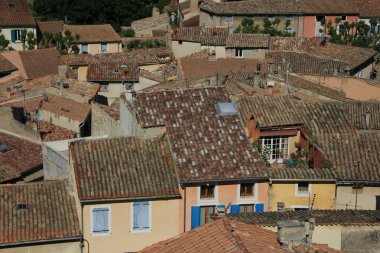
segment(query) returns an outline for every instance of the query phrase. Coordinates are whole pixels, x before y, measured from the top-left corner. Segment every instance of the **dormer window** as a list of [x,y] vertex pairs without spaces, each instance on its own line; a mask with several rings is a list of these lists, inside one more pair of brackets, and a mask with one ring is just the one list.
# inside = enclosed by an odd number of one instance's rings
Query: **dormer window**
[[17,210],[20,211],[26,211],[28,208],[26,203],[18,203],[17,206]]
[[11,8],[15,8],[15,4],[13,3],[8,3],[8,7]]
[[115,74],[119,74],[120,73],[120,69],[114,69],[113,72]]
[[0,143],[0,155],[3,154],[4,154],[12,150],[12,148],[11,148],[7,145],[3,143]]

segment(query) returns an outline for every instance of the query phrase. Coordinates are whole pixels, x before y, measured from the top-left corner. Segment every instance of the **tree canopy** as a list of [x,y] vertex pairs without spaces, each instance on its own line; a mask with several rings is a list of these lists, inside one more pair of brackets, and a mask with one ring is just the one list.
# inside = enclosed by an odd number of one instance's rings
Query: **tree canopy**
[[33,9],[36,16],[40,17],[44,20],[54,19],[67,20],[68,23],[73,24],[90,24],[109,23],[119,32],[121,26],[128,26],[132,21],[150,16],[152,8],[155,4],[157,0],[94,0],[90,1],[76,0],[33,0]]

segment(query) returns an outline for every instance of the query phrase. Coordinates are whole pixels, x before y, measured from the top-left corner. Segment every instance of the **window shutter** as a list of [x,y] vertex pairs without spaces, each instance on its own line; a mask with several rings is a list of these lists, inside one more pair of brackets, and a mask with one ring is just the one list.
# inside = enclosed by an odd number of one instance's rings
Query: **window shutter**
[[239,213],[239,205],[231,205],[231,209],[230,213]]
[[259,213],[264,212],[264,204],[262,203],[258,204],[256,204],[255,207],[255,212]]
[[150,228],[149,221],[149,202],[143,202],[141,208],[141,218],[142,228],[144,229],[148,229]]
[[225,207],[225,205],[217,205],[217,208],[220,209],[224,209]]
[[148,202],[136,202],[138,203],[133,203],[133,229],[136,230],[141,230],[148,229],[150,228],[149,221],[150,217],[149,216],[149,207],[150,203]]
[[138,229],[142,227],[142,226],[139,215],[141,211],[140,212],[141,208],[141,203],[133,203],[133,229]]
[[93,209],[93,233],[108,233],[109,231],[109,223],[108,219],[109,209],[107,208],[95,208],[97,209]]
[[198,227],[200,224],[200,207],[198,206],[192,206],[191,209],[191,229]]
[[16,30],[11,30],[11,40],[13,44],[16,40]]

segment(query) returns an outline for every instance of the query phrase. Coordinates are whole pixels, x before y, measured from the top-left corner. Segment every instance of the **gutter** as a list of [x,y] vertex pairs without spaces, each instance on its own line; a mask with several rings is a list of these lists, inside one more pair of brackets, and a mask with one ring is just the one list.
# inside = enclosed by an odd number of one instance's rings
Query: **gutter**
[[334,179],[276,179],[270,178],[270,183],[275,182],[291,182],[295,181],[302,182],[335,182],[338,180]]
[[10,247],[15,247],[32,245],[45,244],[53,243],[68,242],[80,241],[82,237],[81,235],[79,236],[71,237],[54,239],[38,240],[39,241],[23,242],[9,243],[3,244],[3,242],[0,246],[0,249]]
[[114,203],[125,202],[129,202],[137,200],[139,201],[148,200],[163,200],[176,199],[181,198],[181,195],[180,194],[176,194],[176,195],[165,196],[159,197],[132,197],[128,198],[108,199],[98,199],[80,200],[80,202],[83,206],[85,204],[89,204]]
[[354,181],[350,180],[352,181],[337,180],[336,184],[339,185],[351,185],[364,184],[366,186],[380,186],[380,182],[370,181]]
[[213,179],[198,181],[184,181],[180,183],[185,186],[185,185],[189,186],[193,185],[197,185],[211,183],[215,183],[224,184],[242,182],[252,182],[252,180],[261,181],[268,181],[269,178],[267,177],[258,177],[254,178],[248,178],[230,179],[225,180],[217,179]]

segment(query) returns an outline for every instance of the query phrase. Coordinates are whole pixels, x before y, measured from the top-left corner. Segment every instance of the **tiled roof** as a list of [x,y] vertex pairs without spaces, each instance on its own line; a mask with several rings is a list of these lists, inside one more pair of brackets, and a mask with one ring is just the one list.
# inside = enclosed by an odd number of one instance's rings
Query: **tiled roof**
[[[185,57],[178,59],[178,65],[180,69],[182,75],[182,79],[194,80],[212,77],[216,77],[218,74],[224,76],[228,75],[229,71],[241,71],[252,72],[256,71],[257,63],[262,63],[262,66],[265,62],[261,60],[252,59],[220,58],[215,60],[211,60],[206,58]],[[265,71],[265,66],[263,66],[262,71]]]
[[51,87],[53,87],[59,89],[60,87],[60,81],[63,81],[63,83],[69,84],[68,88],[64,88],[67,92],[78,95],[85,96],[92,98],[95,97],[98,92],[100,88],[100,85],[96,83],[83,81],[80,81],[76,79],[68,79],[60,78],[60,77],[56,75],[52,77],[51,82]]
[[311,49],[316,47],[320,45],[321,43],[321,38],[315,38],[293,37],[280,37],[276,36],[270,38],[270,49],[274,51],[284,50],[285,51],[295,51],[310,52]]
[[380,6],[377,0],[357,0],[356,2],[359,9],[360,17],[363,18],[369,18],[373,17],[378,18],[380,15]]
[[[27,0],[11,0],[13,1],[5,0],[0,0],[0,27],[36,27],[36,23],[29,9]],[[12,3],[14,5],[9,5]]]
[[304,179],[315,180],[322,181],[320,180],[332,181],[337,180],[335,179],[339,178],[339,174],[335,171],[330,169],[324,168],[313,169],[303,168],[270,168],[272,169],[268,169],[268,177],[274,180],[279,179],[284,180],[282,179],[296,180],[300,179],[300,180]]
[[80,37],[78,42],[82,43],[86,42],[90,43],[97,42],[97,43],[104,42],[121,42],[121,38],[112,27],[112,26],[108,24],[103,24],[105,25],[64,25],[64,31],[68,30],[75,36],[77,33]]
[[139,77],[138,72],[139,70],[137,65],[131,65],[133,64],[126,65],[126,71],[124,75],[121,66],[125,64],[122,62],[105,62],[107,63],[89,64],[87,72],[87,81],[93,81],[98,82],[111,81],[122,82],[122,80],[127,81],[138,81]]
[[[65,186],[65,183],[60,181],[43,181],[45,182],[2,185],[0,187],[0,197],[1,201],[0,216],[0,224],[1,228],[0,239],[0,247],[18,245],[25,243],[35,243],[49,241],[68,239],[76,239],[78,242],[80,238],[80,231],[78,218],[75,205],[74,197],[70,196]],[[26,204],[28,210],[17,210],[18,204]]]
[[[40,96],[28,99],[25,100],[25,107],[27,112],[35,111],[39,108],[46,111],[74,120],[76,120],[80,122],[84,122],[89,114],[92,107],[88,104],[79,103],[72,100],[57,96],[49,94],[45,96]],[[23,108],[24,104],[23,100],[20,101],[12,102],[3,105],[8,106],[20,108]],[[47,96],[47,100],[45,99]]]
[[55,141],[62,140],[71,139],[75,138],[76,134],[74,131],[55,125],[45,121],[40,121],[38,127],[38,131],[41,135],[41,140],[45,142],[50,141]]
[[12,64],[11,62],[1,55],[0,56],[0,74],[1,74],[14,71],[17,70],[17,67]]
[[[327,0],[300,0],[301,6],[301,12],[306,15],[321,14],[328,14],[332,15],[334,14],[338,15],[347,14],[359,14],[359,11],[356,4],[356,0],[337,0],[333,1]],[[292,1],[296,1],[298,0],[294,0]]]
[[371,225],[380,225],[380,211],[376,210],[300,210],[298,211],[272,212],[256,213],[242,214],[244,213],[234,214],[228,214],[228,218],[235,220],[251,224],[262,226],[277,226],[277,221],[296,220],[304,220],[314,216],[317,227],[318,226],[325,225],[329,225],[358,226],[362,225],[366,226]]
[[229,33],[227,28],[217,27],[186,27],[180,28],[175,29],[172,35],[172,40],[181,41],[197,42],[203,45],[221,46],[226,44],[226,40]]
[[178,184],[174,168],[172,165],[170,153],[168,153],[168,145],[165,140],[151,140],[134,137],[123,137],[119,138],[115,138],[92,140],[81,140],[70,143],[70,150],[74,168],[79,196],[80,200],[133,198],[144,197],[167,197],[179,195]]
[[60,34],[63,32],[64,21],[60,20],[58,21],[38,21],[37,23],[42,35],[45,33],[43,32],[49,32],[53,34],[53,35]]
[[235,34],[230,34],[227,38],[226,44],[226,48],[269,48],[270,40],[270,35],[268,34],[249,34],[233,33]]
[[4,132],[0,132],[0,145],[5,145],[12,149],[4,153],[0,153],[0,182],[10,181],[19,177],[33,169],[42,168],[42,150],[41,145],[13,135]]
[[188,253],[196,253],[201,252],[208,253],[214,252],[237,253],[245,252],[246,253],[282,253],[289,252],[282,249],[277,239],[277,233],[252,225],[232,220],[224,219],[220,219],[206,224],[191,231],[182,234],[176,237],[155,244],[142,250],[139,252],[146,253],[154,252],[157,253],[179,252]]
[[91,63],[96,63],[97,61],[94,55],[88,54],[71,54],[67,55],[61,55],[59,58],[59,65],[79,66],[83,65],[87,65]]
[[137,117],[141,126],[145,127],[166,126],[176,166],[179,172],[180,181],[185,182],[215,180],[233,180],[245,178],[267,177],[258,153],[253,151],[245,133],[240,124],[237,115],[221,116],[217,114],[215,107],[218,102],[230,102],[228,95],[223,87],[212,88],[179,90],[144,93],[137,93],[135,103],[137,110]]
[[132,29],[138,32],[141,31],[159,26],[165,25],[169,25],[170,21],[170,18],[167,12],[163,12],[165,13],[156,16],[150,17],[145,18],[133,21],[131,24]]
[[373,129],[380,130],[380,102],[369,102],[355,101],[351,101],[343,104],[343,108],[344,107],[350,121],[353,126],[358,129],[365,129],[365,121],[366,113],[368,112],[370,116],[369,127],[369,129]]
[[17,51],[3,52],[2,55],[18,68],[22,75],[27,79],[33,79],[41,77],[52,74],[58,74],[58,52],[54,49],[39,49],[37,50]]
[[198,27],[200,24],[200,15],[195,15],[197,16],[194,16],[188,19],[183,21],[182,23],[182,27]]
[[94,103],[95,105],[99,107],[105,112],[112,118],[115,120],[119,121],[120,119],[120,99],[118,98],[116,99],[115,99],[113,103],[109,106],[97,103]]

